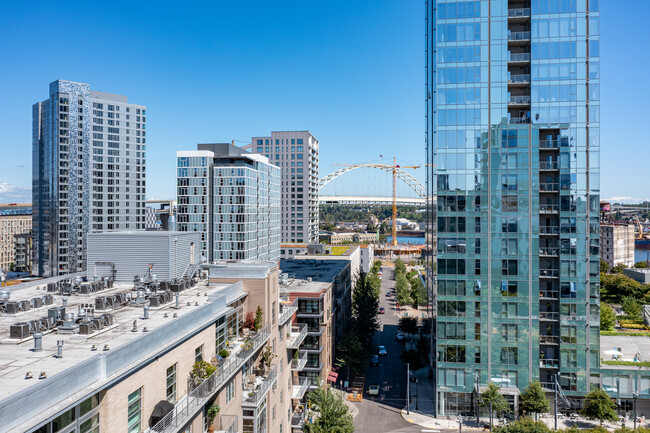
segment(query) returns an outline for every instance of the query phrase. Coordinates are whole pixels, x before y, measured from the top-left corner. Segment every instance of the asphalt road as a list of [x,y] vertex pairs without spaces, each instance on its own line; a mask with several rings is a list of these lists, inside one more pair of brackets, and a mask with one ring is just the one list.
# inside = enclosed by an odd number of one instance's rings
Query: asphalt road
[[[387,356],[380,356],[380,365],[377,367],[367,366],[364,397],[361,402],[355,403],[359,409],[359,413],[353,421],[357,432],[383,433],[392,432],[404,433],[409,432],[422,432],[422,427],[405,421],[401,415],[401,410],[406,404],[406,383],[407,379],[406,366],[399,357],[404,348],[404,342],[396,340],[396,335],[398,331],[398,319],[395,315],[395,309],[394,298],[389,298],[385,296],[388,290],[394,288],[393,268],[382,268],[383,274],[380,298],[380,306],[385,308],[386,313],[380,316],[381,328],[375,337],[375,345],[385,345],[387,352]],[[370,384],[380,384],[380,392],[379,396],[371,396],[366,393]]]

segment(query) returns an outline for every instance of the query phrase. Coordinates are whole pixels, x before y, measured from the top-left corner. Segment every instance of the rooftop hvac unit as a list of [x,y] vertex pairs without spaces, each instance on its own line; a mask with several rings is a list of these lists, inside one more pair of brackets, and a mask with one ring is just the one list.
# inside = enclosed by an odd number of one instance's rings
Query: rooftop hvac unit
[[1,291],[0,292],[0,302],[8,302],[10,297],[10,292],[5,290]]
[[54,299],[53,295],[44,295],[42,298],[43,304],[46,305],[52,305],[54,301]]
[[98,329],[95,327],[95,323],[93,321],[89,321],[87,322],[83,322],[79,324],[79,334],[85,335],[89,335],[93,333],[93,332]]
[[160,284],[160,290],[166,291],[169,290],[169,282],[167,281],[161,281]]
[[31,308],[31,302],[26,300],[24,300],[19,302],[21,311],[29,311]]
[[43,306],[43,299],[39,297],[37,298],[32,298],[31,301],[31,307],[35,309]]
[[98,297],[96,298],[95,299],[95,309],[98,310],[104,310],[108,308],[107,301],[106,302],[107,297]]
[[104,328],[104,322],[98,318],[94,318],[90,320],[96,330],[100,330]]
[[74,290],[72,285],[68,284],[62,284],[60,288],[60,293],[63,295],[70,295],[72,294]]
[[51,318],[55,323],[57,322],[61,322],[64,320],[65,314],[65,307],[59,306],[55,307],[52,307],[48,309],[48,318]]
[[18,302],[7,302],[5,305],[5,310],[6,314],[18,314],[20,311],[20,306]]
[[92,285],[87,283],[80,285],[79,293],[82,294],[90,294],[94,292],[95,291]]
[[96,282],[92,283],[91,282],[91,287],[92,285],[94,291],[96,292],[102,290],[103,288],[103,287],[100,283]]
[[22,339],[26,338],[30,336],[30,327],[28,323],[17,323],[10,325],[10,338],[15,339]]
[[75,320],[75,317],[73,313],[66,313],[63,322],[58,328],[60,333],[74,333],[78,330],[78,326]]
[[52,292],[57,292],[57,287],[56,283],[48,283],[47,286],[47,292],[54,293]]
[[36,333],[43,332],[47,330],[47,328],[43,327],[40,321],[41,320],[32,320],[28,322],[30,329],[30,333]]
[[49,317],[41,317],[39,320],[41,325],[41,329],[49,330],[53,328],[55,326],[56,322],[53,318]]
[[111,314],[101,314],[103,315],[99,316],[99,320],[103,323],[103,327],[107,327],[113,325],[114,321],[114,316]]
[[114,282],[112,277],[107,280],[107,288],[113,288],[113,284]]

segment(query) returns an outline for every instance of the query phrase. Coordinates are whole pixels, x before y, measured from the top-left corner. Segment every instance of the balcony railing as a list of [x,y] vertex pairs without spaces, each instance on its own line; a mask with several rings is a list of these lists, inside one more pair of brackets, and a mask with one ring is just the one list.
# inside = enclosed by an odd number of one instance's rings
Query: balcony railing
[[307,324],[302,323],[292,325],[291,331],[289,337],[287,341],[287,349],[298,349],[304,340],[307,335],[308,331]]
[[558,170],[559,168],[559,162],[557,161],[543,161],[541,162],[540,163],[540,170]]
[[238,433],[238,417],[235,415],[228,415],[224,414],[219,416],[219,422],[220,428],[214,433]]
[[[269,389],[277,380],[277,364],[268,374],[267,376],[262,378],[262,383],[247,387],[245,385],[243,392],[242,405],[253,406],[259,405],[264,399]],[[260,378],[256,376],[255,381],[259,380]]]
[[298,309],[297,314],[298,317],[313,318],[323,318],[324,314],[324,311],[308,311],[310,312],[303,311],[299,311]]
[[550,183],[546,182],[548,183],[540,183],[540,187],[539,188],[541,192],[555,192],[559,191],[559,183],[550,182],[552,183]]
[[559,144],[558,140],[540,140],[539,144],[539,148],[542,149],[557,149],[559,148]]
[[230,356],[204,381],[190,392],[174,406],[174,408],[154,426],[148,431],[170,433],[175,432],[187,424],[231,376],[236,373],[249,358],[267,342],[270,332],[270,326],[267,324],[265,328],[257,332],[249,341],[244,344],[239,352]]
[[555,321],[559,321],[559,313],[557,312],[540,312],[539,315],[540,320]]
[[306,392],[310,385],[310,380],[306,377],[301,377],[297,378],[294,378],[293,382],[291,399],[301,400]]
[[508,78],[508,82],[511,83],[530,83],[530,74],[516,74],[514,75],[510,75]]
[[531,97],[527,95],[518,95],[514,96],[510,96],[508,103],[510,104],[517,105],[521,105],[530,104],[531,100]]
[[526,31],[522,32],[512,32],[508,34],[508,41],[525,41],[530,40],[531,35],[531,31]]
[[291,428],[300,428],[304,425],[306,413],[304,409],[299,412],[294,412],[291,417]]
[[300,356],[297,358],[292,359],[291,364],[291,369],[294,371],[302,371],[304,368],[306,364],[308,359],[308,355],[306,351],[301,351],[299,352]]
[[559,233],[559,227],[555,226],[540,226],[540,234],[547,235],[558,235]]
[[529,17],[531,16],[531,12],[530,8],[519,8],[515,9],[509,9],[508,12],[508,17],[511,18],[518,18]]
[[539,255],[542,256],[558,256],[559,254],[559,248],[555,247],[540,247],[540,251]]
[[529,53],[511,53],[509,52],[508,58],[508,62],[513,62],[511,63],[520,62],[529,62],[531,58]]
[[543,344],[553,344],[555,345],[559,344],[559,338],[558,336],[548,335],[540,335],[540,343]]
[[541,213],[553,213],[558,212],[559,208],[559,204],[540,204],[540,208],[539,209]]
[[559,276],[559,269],[540,269],[540,277],[554,278],[558,278]]
[[540,368],[559,368],[559,360],[557,359],[540,359]]
[[298,309],[295,299],[294,302],[290,304],[283,304],[279,314],[279,325],[281,326],[285,324],[293,315]]
[[530,118],[526,117],[521,117],[523,118],[512,118],[508,119],[508,124],[529,124],[530,122]]

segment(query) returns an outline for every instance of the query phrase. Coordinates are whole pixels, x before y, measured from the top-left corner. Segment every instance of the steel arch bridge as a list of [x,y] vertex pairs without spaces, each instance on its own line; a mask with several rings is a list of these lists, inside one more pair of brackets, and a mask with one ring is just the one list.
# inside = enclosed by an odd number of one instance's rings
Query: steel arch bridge
[[394,170],[397,177],[409,186],[412,190],[416,192],[421,199],[426,199],[426,189],[424,185],[410,174],[397,167],[383,164],[354,164],[356,165],[351,165],[338,170],[326,176],[319,181],[319,190],[333,180],[351,171],[361,168],[376,168],[386,172],[392,175]]

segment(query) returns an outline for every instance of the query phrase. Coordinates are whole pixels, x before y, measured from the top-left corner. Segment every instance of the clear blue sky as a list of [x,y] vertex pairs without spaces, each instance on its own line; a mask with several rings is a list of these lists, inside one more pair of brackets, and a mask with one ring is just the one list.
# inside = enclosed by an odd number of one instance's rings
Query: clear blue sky
[[[128,95],[130,101],[148,106],[148,198],[174,197],[175,151],[195,148],[196,142],[243,140],[275,130],[310,130],[320,141],[321,176],[338,168],[331,164],[377,161],[380,155],[397,156],[402,164],[423,164],[424,160],[424,0],[375,0],[311,2],[303,1],[207,2],[200,7],[191,2],[16,2],[6,5],[0,18],[0,72],[4,103],[0,107],[0,202],[31,200],[31,104],[47,98],[48,84],[58,78],[89,83],[93,89]],[[624,8],[612,1],[601,2],[602,66],[602,175],[602,197],[649,198],[648,188],[646,114],[650,93],[646,77],[650,64],[644,28],[650,4],[642,0],[627,0]],[[334,182],[327,192],[341,194],[390,195],[389,175],[367,171]],[[422,168],[415,175],[424,181]],[[407,195],[406,187],[400,187],[400,194]]]

